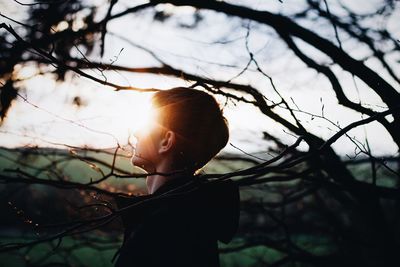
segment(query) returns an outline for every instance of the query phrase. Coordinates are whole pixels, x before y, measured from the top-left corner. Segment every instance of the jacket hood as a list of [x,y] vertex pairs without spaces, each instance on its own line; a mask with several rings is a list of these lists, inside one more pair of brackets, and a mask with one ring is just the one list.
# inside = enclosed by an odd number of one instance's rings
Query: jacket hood
[[[146,210],[155,210],[162,207],[171,210],[171,216],[180,216],[179,220],[186,220],[206,234],[224,243],[230,243],[238,228],[240,209],[240,198],[238,186],[235,182],[229,179],[225,180],[216,180],[212,181],[206,180],[201,180],[201,178],[189,179],[186,177],[172,180],[160,187],[154,194],[145,196],[135,197],[129,201],[121,199],[117,199],[117,203],[120,208],[125,206],[129,203],[136,202],[141,200],[155,198],[154,204],[148,204]],[[136,216],[134,214],[138,215],[142,213],[133,211],[122,215],[123,222],[126,228],[133,222],[128,219]],[[161,195],[165,195],[166,199],[156,199]]]
[[202,217],[202,221],[217,238],[220,242],[228,243],[231,241],[237,230],[239,222],[240,207],[240,199],[238,187],[232,180],[225,180],[223,181],[215,181],[206,183],[200,188],[197,201],[199,201],[198,215]]
[[237,231],[239,223],[240,211],[240,197],[238,185],[231,180],[225,180],[215,185],[215,188],[210,191],[210,196],[211,194],[213,200],[210,204],[211,208],[215,215],[218,220],[217,226],[218,228],[218,239],[222,242],[226,243],[230,242]]

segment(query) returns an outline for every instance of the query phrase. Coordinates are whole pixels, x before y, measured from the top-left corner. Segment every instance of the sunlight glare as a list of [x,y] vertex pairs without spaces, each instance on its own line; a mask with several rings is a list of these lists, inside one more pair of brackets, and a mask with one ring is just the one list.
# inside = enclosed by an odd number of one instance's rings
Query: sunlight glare
[[127,121],[128,121],[128,130],[132,133],[134,133],[138,131],[148,131],[151,126],[154,119],[154,111],[151,104],[151,100],[148,96],[148,98],[135,98],[135,100],[132,104],[132,112],[129,114],[131,115]]
[[153,124],[154,117],[154,113],[153,109],[149,106],[145,106],[140,113],[138,113],[133,123],[132,127],[129,128],[134,132],[140,131],[142,132],[147,131],[145,132],[149,131]]

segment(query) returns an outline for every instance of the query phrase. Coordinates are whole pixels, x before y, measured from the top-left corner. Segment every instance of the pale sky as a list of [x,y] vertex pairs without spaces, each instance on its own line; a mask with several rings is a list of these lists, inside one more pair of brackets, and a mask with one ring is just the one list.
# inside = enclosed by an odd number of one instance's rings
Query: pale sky
[[[26,81],[19,93],[28,99],[26,103],[21,97],[14,102],[6,120],[0,128],[0,146],[12,147],[25,145],[54,146],[59,143],[77,146],[86,145],[97,147],[114,147],[117,141],[121,144],[126,144],[130,133],[138,126],[136,122],[142,123],[150,94],[143,94],[124,91],[116,92],[109,88],[70,73],[64,83],[55,82],[51,75],[34,77]],[[246,22],[235,18],[228,19],[223,15],[207,11],[201,12],[205,17],[196,30],[181,29],[176,31],[176,23],[190,22],[193,9],[188,7],[174,9],[179,15],[164,23],[152,22],[147,10],[141,14],[123,17],[109,23],[108,30],[116,35],[106,36],[106,52],[101,62],[134,67],[159,66],[158,62],[139,49],[130,46],[124,41],[117,37],[119,35],[152,50],[165,61],[177,68],[182,68],[191,73],[223,80],[227,80],[238,74],[248,61],[248,55],[245,49]],[[249,39],[249,46],[265,72],[272,77],[276,86],[292,107],[296,108],[292,101],[302,110],[319,115],[323,113],[327,118],[343,127],[352,122],[361,119],[360,114],[351,111],[339,105],[327,80],[316,72],[308,69],[288,51],[284,44],[276,39],[274,32],[270,28],[252,23]],[[284,128],[261,114],[255,108],[245,104],[235,105],[230,101],[223,110],[230,123],[231,135],[230,142],[250,153],[265,151],[270,144],[262,139],[262,131],[267,131],[289,144],[295,141],[295,137],[283,131]],[[107,80],[120,84],[144,87],[167,88],[189,84],[170,77],[119,72],[105,72]],[[373,123],[351,131],[350,135],[363,142],[367,136],[374,155],[395,154],[397,149],[389,136],[378,123]],[[340,73],[339,68],[333,68],[340,78],[346,94],[353,101],[367,103],[377,110],[385,110],[380,99],[358,80],[353,81],[351,75]],[[253,85],[264,93],[267,98],[274,100],[279,99],[272,89],[268,80],[255,72],[249,71],[233,82]],[[321,119],[298,113],[300,119],[310,131],[326,139],[333,135],[338,129]],[[258,9],[278,10],[291,13],[298,9],[299,1],[252,1]],[[353,153],[354,145],[344,137],[333,145],[340,154]],[[349,49],[355,58],[365,56],[364,47],[352,47],[352,42],[346,42],[346,36],[342,36],[345,49]],[[329,39],[334,37],[333,29],[322,25],[313,25],[325,37]],[[22,14],[21,7],[15,3],[0,12],[8,15]],[[26,66],[20,69],[19,75],[26,77],[34,76],[35,68]],[[393,21],[400,17],[398,10],[387,27],[396,32],[400,38],[398,26]],[[308,47],[298,43],[308,53],[312,53],[320,61],[327,60]],[[366,64],[374,68],[381,74],[386,77],[376,62],[367,60]],[[117,4],[116,12],[127,6],[133,6],[132,0]],[[77,95],[81,98],[84,105],[78,109],[72,102]],[[222,38],[233,41],[227,45],[210,44]],[[363,9],[367,10],[375,1],[363,1]],[[241,153],[228,144],[224,152]],[[102,77],[97,71],[84,70],[98,78]],[[277,112],[288,118],[287,111],[277,108]],[[220,67],[221,63],[238,67]],[[92,56],[92,60],[99,61],[98,56]],[[218,98],[223,105],[225,98]],[[358,5],[352,8],[362,8]]]

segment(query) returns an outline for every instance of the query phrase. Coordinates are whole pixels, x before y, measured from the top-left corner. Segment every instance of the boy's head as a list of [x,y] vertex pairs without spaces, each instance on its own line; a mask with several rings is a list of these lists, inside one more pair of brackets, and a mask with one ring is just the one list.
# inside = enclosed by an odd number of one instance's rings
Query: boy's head
[[165,157],[169,157],[173,168],[177,170],[188,170],[193,172],[202,167],[218,153],[227,143],[229,136],[227,121],[223,115],[214,97],[205,92],[189,88],[178,87],[172,89],[160,91],[154,94],[152,100],[154,116],[153,126],[149,132],[142,133],[137,135],[138,139],[137,150],[133,159],[134,164],[147,170],[151,170],[151,165],[156,165],[158,161]]

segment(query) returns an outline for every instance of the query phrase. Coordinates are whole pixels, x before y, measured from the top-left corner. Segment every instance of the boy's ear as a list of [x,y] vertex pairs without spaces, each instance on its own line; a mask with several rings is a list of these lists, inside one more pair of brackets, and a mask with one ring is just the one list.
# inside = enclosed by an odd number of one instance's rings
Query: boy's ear
[[167,152],[170,151],[175,144],[176,142],[176,134],[172,131],[168,130],[162,135],[159,144],[159,154],[162,154]]

